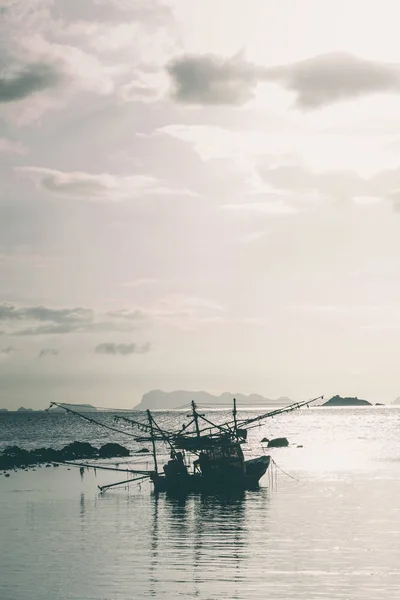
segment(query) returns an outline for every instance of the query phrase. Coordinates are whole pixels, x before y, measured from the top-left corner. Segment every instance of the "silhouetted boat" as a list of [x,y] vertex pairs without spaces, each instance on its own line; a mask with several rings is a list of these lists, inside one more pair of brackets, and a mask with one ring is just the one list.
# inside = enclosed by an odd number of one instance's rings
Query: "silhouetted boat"
[[[122,421],[146,433],[143,437],[105,424],[90,416],[79,413],[62,405],[65,410],[77,414],[86,420],[95,423],[113,431],[129,435],[137,440],[151,442],[154,468],[146,471],[142,470],[126,469],[132,475],[131,479],[99,487],[103,491],[108,488],[149,478],[152,482],[156,493],[165,492],[176,494],[192,492],[210,493],[257,488],[262,477],[268,470],[271,460],[271,456],[263,455],[246,461],[241,446],[246,443],[248,430],[263,420],[306,406],[322,397],[273,410],[261,415],[241,420],[237,418],[236,399],[233,400],[233,419],[220,424],[212,422],[209,418],[197,411],[196,404],[192,400],[190,420],[177,431],[167,430],[158,424],[150,410],[147,410],[147,423],[119,414],[114,414],[114,421]],[[160,470],[157,452],[157,443],[166,444],[169,449],[170,459]]]
[[[193,401],[192,409],[198,435],[192,437],[186,436],[176,436],[171,445],[170,461],[163,466],[163,473],[159,473],[156,462],[156,469],[150,476],[156,492],[212,492],[236,489],[254,489],[258,487],[259,481],[266,472],[270,464],[270,456],[261,456],[255,459],[245,460],[241,445],[245,440],[246,430],[238,433],[238,429],[233,428],[230,432],[213,435],[201,435],[198,425],[199,416]],[[193,462],[193,469],[191,473],[185,461],[184,451],[198,456]]]

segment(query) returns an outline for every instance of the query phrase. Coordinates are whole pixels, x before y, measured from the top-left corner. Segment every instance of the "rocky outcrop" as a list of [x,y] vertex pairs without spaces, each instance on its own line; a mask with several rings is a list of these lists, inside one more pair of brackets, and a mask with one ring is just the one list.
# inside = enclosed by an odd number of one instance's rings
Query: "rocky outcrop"
[[323,406],[372,406],[372,404],[366,400],[360,399],[356,397],[343,397],[336,395],[322,405]]
[[86,442],[79,442],[75,441],[65,446],[60,450],[44,447],[29,451],[15,446],[10,446],[6,448],[0,456],[0,470],[6,470],[18,468],[25,468],[31,466],[47,463],[61,463],[65,461],[69,461],[102,458],[109,458],[129,456],[130,453],[128,449],[118,444],[110,443],[104,445],[99,449]]

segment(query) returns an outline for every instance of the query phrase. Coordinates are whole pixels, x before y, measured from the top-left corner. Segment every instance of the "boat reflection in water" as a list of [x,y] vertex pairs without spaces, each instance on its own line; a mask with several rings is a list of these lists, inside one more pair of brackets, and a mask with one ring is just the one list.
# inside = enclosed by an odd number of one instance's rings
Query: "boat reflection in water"
[[241,490],[225,494],[189,494],[173,497],[168,494],[154,494],[154,508],[151,535],[151,553],[148,576],[150,594],[162,598],[167,587],[172,586],[183,597],[203,597],[212,590],[213,597],[226,597],[218,595],[218,588],[223,595],[229,588],[229,599],[238,600],[243,592],[243,582],[248,576],[248,570],[253,560],[253,551],[251,541],[251,524],[255,521],[246,513],[254,511],[254,500],[257,496],[256,505],[262,509],[260,526],[266,521],[268,516],[268,490],[264,488],[258,492]]

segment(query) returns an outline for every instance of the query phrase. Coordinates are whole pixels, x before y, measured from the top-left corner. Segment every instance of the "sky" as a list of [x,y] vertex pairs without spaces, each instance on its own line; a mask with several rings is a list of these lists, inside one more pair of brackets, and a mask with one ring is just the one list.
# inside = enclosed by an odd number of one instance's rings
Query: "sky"
[[264,394],[268,399],[286,395],[295,400],[338,394],[356,396],[375,402],[393,402],[400,393],[398,362],[400,351],[400,49],[398,1],[381,0],[246,0],[0,0],[0,408],[46,408],[50,402],[83,402],[106,407],[133,407],[146,391],[181,389]]

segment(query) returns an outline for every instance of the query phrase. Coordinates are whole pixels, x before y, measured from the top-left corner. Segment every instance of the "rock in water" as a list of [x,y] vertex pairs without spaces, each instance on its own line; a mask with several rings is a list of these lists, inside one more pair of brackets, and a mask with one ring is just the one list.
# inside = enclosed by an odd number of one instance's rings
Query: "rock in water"
[[99,458],[103,458],[124,457],[129,456],[130,453],[128,449],[116,443],[108,443],[104,445],[99,449]]
[[287,447],[289,444],[289,440],[288,442],[287,438],[277,438],[270,440],[268,443],[268,447]]
[[98,450],[89,443],[85,442],[78,442],[76,441],[67,445],[60,451],[60,455],[63,460],[68,460],[94,458],[98,455]]

